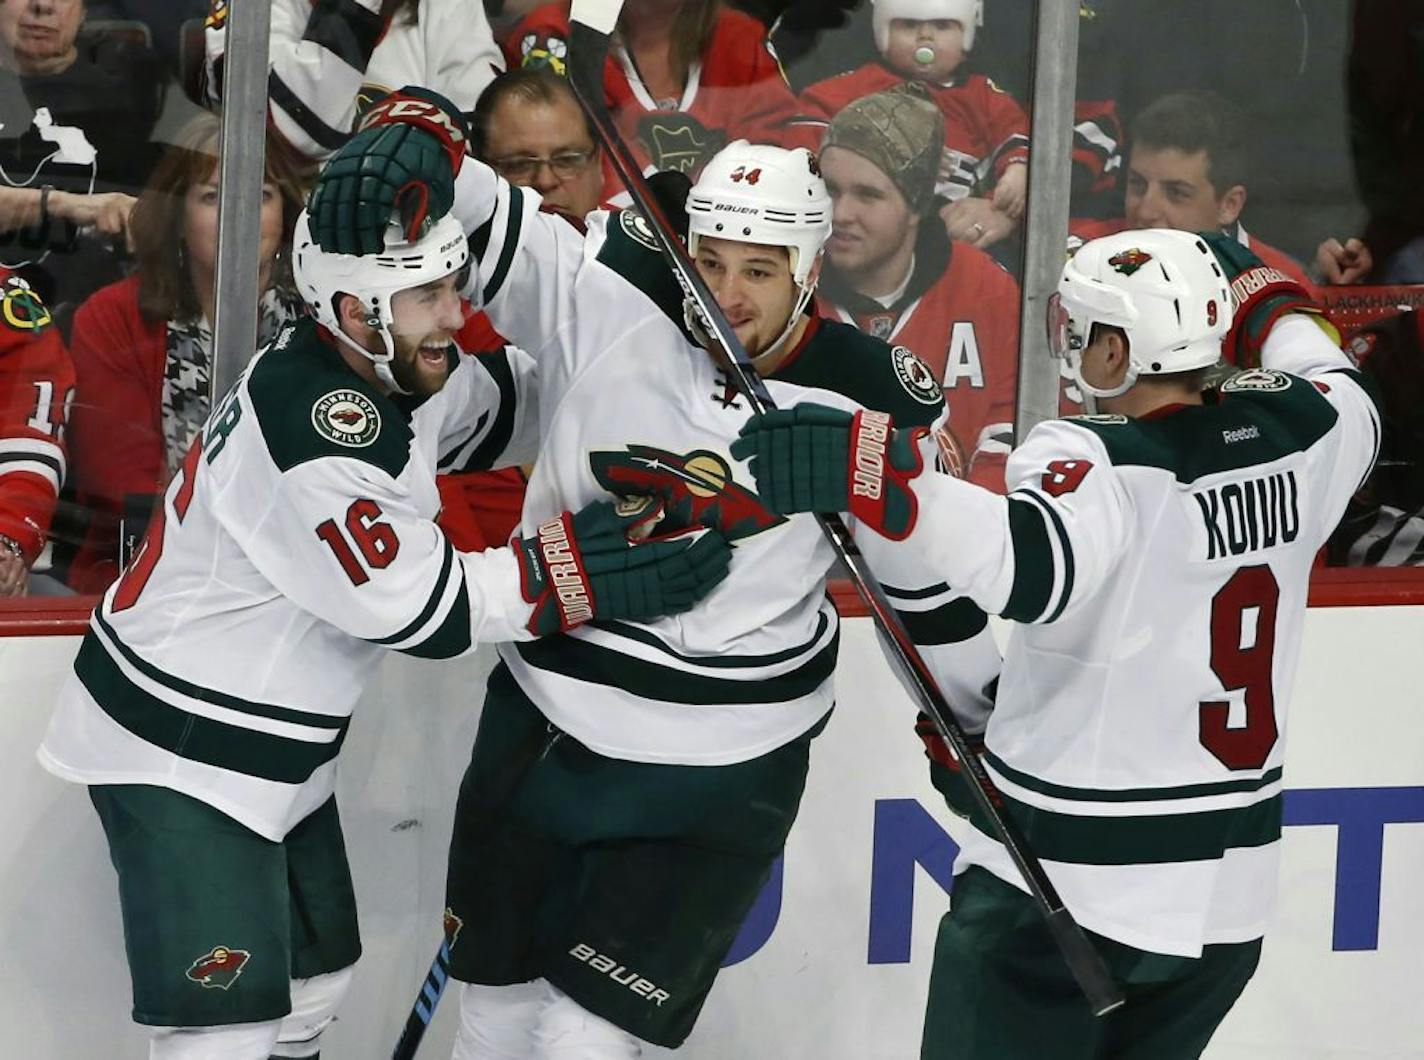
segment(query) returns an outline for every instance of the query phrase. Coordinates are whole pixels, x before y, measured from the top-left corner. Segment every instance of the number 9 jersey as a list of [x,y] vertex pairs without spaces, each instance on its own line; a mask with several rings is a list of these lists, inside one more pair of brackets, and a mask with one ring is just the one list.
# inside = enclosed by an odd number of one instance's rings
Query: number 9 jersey
[[[859,535],[868,560],[882,576],[913,561],[992,612],[1015,621],[986,735],[988,772],[1070,910],[1083,927],[1138,949],[1197,957],[1204,945],[1261,938],[1274,904],[1281,819],[1285,717],[1295,674],[1313,559],[1372,465],[1379,442],[1379,416],[1347,359],[1303,316],[1281,320],[1267,339],[1264,368],[1240,373],[1200,405],[1168,406],[1144,417],[1088,416],[1040,423],[1008,460],[1006,498],[936,474],[914,480],[922,512],[912,537],[898,545]],[[1022,879],[982,818],[974,816],[955,870],[978,864],[1022,888]]]
[[456,656],[480,641],[528,639],[528,610],[512,550],[458,553],[433,521],[440,507],[435,470],[476,470],[531,461],[538,443],[532,360],[514,347],[473,358],[451,352],[451,370],[444,388],[429,398],[392,398],[354,373],[310,318],[286,328],[252,363],[214,411],[173,480],[135,558],[97,608],[39,753],[42,765],[63,778],[86,784],[154,784],[200,799],[275,842],[332,794],[336,760],[355,704],[386,648],[433,659]]

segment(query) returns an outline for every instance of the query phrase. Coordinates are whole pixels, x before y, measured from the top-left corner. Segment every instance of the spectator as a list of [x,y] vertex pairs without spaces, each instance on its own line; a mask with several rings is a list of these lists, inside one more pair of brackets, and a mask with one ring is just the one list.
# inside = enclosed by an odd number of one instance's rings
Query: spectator
[[74,392],[74,369],[48,309],[25,280],[0,267],[0,598],[26,595],[29,572],[44,547],[59,488],[64,481],[66,467],[65,426]]
[[[746,14],[721,7],[717,0],[628,0],[623,8],[605,73],[605,95],[625,138],[649,171],[676,170],[694,178],[706,161],[729,141],[741,138],[763,143],[781,143],[797,106],[761,23]],[[562,75],[567,47],[569,2],[562,0],[536,8],[518,24],[504,46],[510,67],[547,66]],[[605,165],[604,199],[625,206],[628,200],[612,170]]]
[[818,130],[851,101],[908,81],[922,84],[945,118],[945,144],[934,191],[949,202],[941,213],[950,236],[984,248],[1009,235],[1021,218],[1025,202],[1028,147],[1028,118],[1020,105],[989,78],[962,69],[974,45],[982,8],[980,0],[875,0],[873,25],[880,60],[811,86],[801,95],[802,123]]
[[[58,198],[57,193],[138,192],[158,155],[151,135],[165,94],[157,60],[152,51],[133,42],[95,33],[80,33],[86,11],[82,0],[0,0],[0,174],[6,187],[5,219],[32,220],[30,225],[0,232],[0,261],[22,273],[62,324],[81,299],[121,274],[110,244],[80,231],[87,213],[103,213],[100,235],[115,235],[124,212],[122,200],[89,201],[87,211],[63,209],[84,204]],[[12,189],[26,191],[18,199]]]
[[594,134],[567,81],[544,68],[524,68],[502,74],[490,84],[475,107],[471,130],[473,153],[515,185],[532,188],[540,194],[544,206],[580,219],[599,206],[603,183],[600,154]]
[[[271,120],[292,145],[312,160],[321,160],[345,142],[363,110],[398,86],[418,83],[442,93],[466,113],[472,111],[481,92],[504,67],[480,0],[272,0],[269,91]],[[207,28],[208,92],[214,102],[220,96],[227,0],[214,0]]]
[[941,381],[954,432],[969,449],[972,475],[986,485],[1002,485],[1003,462],[1012,442],[1016,381],[1019,289],[1013,278],[984,252],[965,244],[951,244],[942,226],[933,222],[933,189],[942,148],[944,120],[937,108],[917,90],[894,89],[861,98],[840,111],[830,124],[819,161],[835,208],[820,292],[822,314],[850,322],[875,337],[911,348]]
[[1289,256],[1248,234],[1240,219],[1247,201],[1247,131],[1239,109],[1214,92],[1192,91],[1163,96],[1144,109],[1132,123],[1123,219],[1104,222],[1079,221],[1073,226],[1076,237],[1091,238],[1127,229],[1167,228],[1195,232],[1219,230],[1235,239],[1267,263],[1309,288],[1310,282],[1301,266]]
[[[132,228],[138,269],[133,276],[97,291],[76,313],[73,346],[81,399],[73,417],[73,451],[78,499],[92,512],[92,525],[67,577],[70,585],[83,592],[101,591],[118,572],[120,520],[127,515],[142,522],[209,412],[218,199],[217,175],[218,119],[204,113],[193,120],[162,159],[135,210]],[[265,343],[299,311],[286,252],[303,199],[303,178],[288,146],[269,133],[261,222],[259,343]],[[142,528],[125,526],[126,539]]]

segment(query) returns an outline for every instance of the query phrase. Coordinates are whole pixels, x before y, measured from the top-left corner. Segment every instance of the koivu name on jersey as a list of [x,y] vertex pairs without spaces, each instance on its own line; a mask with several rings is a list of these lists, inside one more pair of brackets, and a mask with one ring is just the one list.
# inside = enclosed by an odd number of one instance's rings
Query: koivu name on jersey
[[1230,482],[1192,493],[1205,523],[1207,550],[1206,560],[1212,560],[1289,544],[1299,535],[1300,523],[1296,474],[1292,469],[1238,482]]

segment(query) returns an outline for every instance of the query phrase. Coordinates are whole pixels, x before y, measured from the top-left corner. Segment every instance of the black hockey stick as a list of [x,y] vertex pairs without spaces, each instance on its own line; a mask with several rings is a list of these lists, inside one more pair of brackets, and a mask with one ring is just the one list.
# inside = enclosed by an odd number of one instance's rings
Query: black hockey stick
[[440,945],[392,1054],[392,1060],[413,1060],[449,978],[449,935],[442,937]]
[[[920,655],[854,543],[838,513],[814,515],[837,557],[845,564],[899,670],[924,711],[959,758],[975,799],[1022,875],[1065,960],[1096,1015],[1102,1016],[1123,1004],[1123,997],[1095,948],[1065,906],[1015,822],[994,804],[990,779]],[[639,212],[644,216],[687,297],[691,299],[727,368],[754,412],[761,413],[775,407],[768,390],[690,259],[611,117],[604,100],[603,77],[610,44],[623,0],[572,0],[567,68],[571,84],[593,125],[600,144],[608,154]]]

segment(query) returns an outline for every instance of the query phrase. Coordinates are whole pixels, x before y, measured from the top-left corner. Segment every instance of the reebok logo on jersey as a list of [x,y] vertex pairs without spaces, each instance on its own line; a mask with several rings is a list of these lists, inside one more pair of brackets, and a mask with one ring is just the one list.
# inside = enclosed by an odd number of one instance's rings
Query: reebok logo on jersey
[[586,964],[595,971],[603,973],[638,996],[646,999],[661,1007],[664,1001],[670,1000],[670,994],[634,971],[629,970],[611,957],[600,953],[586,943],[578,943],[568,951],[569,955]]
[[251,956],[249,951],[221,946],[215,946],[207,953],[198,958],[190,965],[185,974],[188,979],[206,988],[229,989],[241,973]]
[[1232,444],[1243,441],[1261,438],[1260,429],[1254,425],[1249,425],[1237,429],[1221,430],[1223,441],[1227,444]]
[[1215,486],[1193,494],[1204,521],[1206,536],[1206,559],[1211,560],[1292,543],[1298,535],[1300,527],[1297,480],[1293,469],[1256,478]]
[[890,417],[883,412],[865,411],[859,416],[859,429],[855,432],[851,488],[852,496],[877,501],[881,498],[885,467],[885,454],[890,432]]
[[562,517],[548,521],[537,529],[539,546],[552,581],[563,627],[567,629],[592,619],[593,615],[586,578],[568,537],[567,527]]

